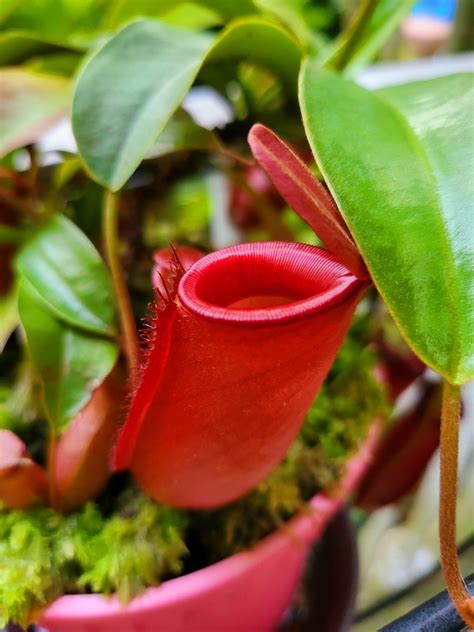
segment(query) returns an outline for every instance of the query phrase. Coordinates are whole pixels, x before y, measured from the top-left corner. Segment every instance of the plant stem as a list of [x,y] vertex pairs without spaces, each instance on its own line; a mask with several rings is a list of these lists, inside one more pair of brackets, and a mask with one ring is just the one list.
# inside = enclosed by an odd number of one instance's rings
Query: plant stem
[[380,0],[366,0],[360,4],[358,9],[349,23],[342,37],[344,43],[334,59],[334,65],[337,70],[343,70],[350,61],[354,50],[357,46],[366,26],[378,4]]
[[104,197],[103,214],[103,229],[106,257],[111,274],[114,289],[117,300],[123,338],[123,344],[130,374],[134,375],[137,365],[139,354],[138,336],[133,312],[129,295],[120,261],[119,252],[118,225],[118,194],[107,190]]
[[250,157],[248,158],[218,142],[218,143],[210,148],[210,152],[215,152],[227,158],[240,164],[244,167],[250,167],[255,165],[255,160]]
[[445,380],[443,384],[443,392],[441,422],[440,453],[440,494],[439,527],[441,563],[449,594],[458,612],[469,627],[474,627],[474,597],[470,597],[463,579],[459,565],[456,541],[456,513],[458,452],[460,409],[460,387],[450,384]]

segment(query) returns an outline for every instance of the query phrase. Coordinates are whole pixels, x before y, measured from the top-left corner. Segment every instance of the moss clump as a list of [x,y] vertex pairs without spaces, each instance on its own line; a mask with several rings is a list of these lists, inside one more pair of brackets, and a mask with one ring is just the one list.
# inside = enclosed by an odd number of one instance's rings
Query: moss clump
[[198,512],[191,518],[191,525],[196,539],[205,551],[204,559],[216,561],[241,550],[247,549],[280,526],[285,521],[304,508],[305,504],[318,490],[328,487],[340,477],[343,464],[359,446],[366,435],[369,424],[375,417],[385,415],[388,409],[385,390],[374,378],[374,368],[377,358],[372,350],[350,336],[346,340],[320,392],[308,414],[304,426],[281,465],[274,471],[253,491],[241,499],[216,511]]
[[138,495],[135,501],[127,506],[123,513],[104,518],[95,504],[90,503],[78,512],[65,517],[48,508],[38,508],[25,511],[0,511],[0,626],[11,620],[25,627],[31,614],[66,592],[91,592],[117,593],[120,599],[127,601],[148,586],[159,583],[161,577],[170,573],[180,573],[181,559],[187,550],[182,537],[186,524],[183,514],[152,502],[142,495]]

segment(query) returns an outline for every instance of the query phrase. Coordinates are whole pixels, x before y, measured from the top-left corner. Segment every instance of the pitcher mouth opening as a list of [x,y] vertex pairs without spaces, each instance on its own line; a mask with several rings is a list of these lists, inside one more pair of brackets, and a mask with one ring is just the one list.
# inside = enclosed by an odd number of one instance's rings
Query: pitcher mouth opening
[[246,324],[267,324],[271,322],[287,322],[305,317],[341,301],[361,283],[348,269],[324,249],[304,244],[288,242],[255,242],[229,247],[206,256],[194,264],[181,280],[178,289],[178,296],[183,305],[194,314],[213,320]]

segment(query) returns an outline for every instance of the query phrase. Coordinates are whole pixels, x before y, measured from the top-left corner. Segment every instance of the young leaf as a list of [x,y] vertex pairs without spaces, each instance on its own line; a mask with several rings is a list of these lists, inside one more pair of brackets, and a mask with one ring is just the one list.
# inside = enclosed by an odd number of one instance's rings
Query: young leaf
[[333,200],[322,184],[318,182],[303,161],[273,132],[262,125],[258,124],[252,127],[248,138],[253,154],[268,174],[284,199],[314,231],[332,253],[354,274],[360,278],[367,278],[367,271],[344,222]]
[[35,289],[27,280],[23,279],[20,284],[19,301],[19,309],[21,321],[26,333],[28,347],[32,360],[43,380],[45,409],[51,422],[57,427],[61,429],[84,407],[91,397],[93,392],[111,370],[116,362],[118,354],[117,345],[108,339],[99,337],[72,327],[58,319],[44,302]]
[[94,177],[102,184],[112,190],[120,189],[139,164],[147,151],[179,105],[190,87],[212,42],[212,38],[208,35],[198,34],[168,26],[156,21],[138,20],[128,25],[109,41],[98,52],[84,67],[78,79],[73,102],[73,126],[80,154]]
[[319,165],[372,275],[374,281],[407,341],[422,360],[453,383],[462,384],[474,375],[474,313],[472,309],[472,267],[473,263],[472,212],[474,159],[472,106],[473,82],[471,74],[456,75],[420,82],[372,93],[327,71],[320,72],[314,62],[305,62],[301,75],[300,99],[307,134]]
[[51,218],[21,250],[17,259],[17,267],[21,276],[31,284],[55,316],[69,324],[87,331],[110,336],[114,334],[115,320],[115,302],[109,276],[101,257],[87,238],[72,222],[62,215],[56,215]]
[[69,100],[70,95],[69,82],[65,79],[50,75],[38,74],[22,69],[8,68],[0,70],[0,157],[19,147],[35,142],[43,132],[65,113]]

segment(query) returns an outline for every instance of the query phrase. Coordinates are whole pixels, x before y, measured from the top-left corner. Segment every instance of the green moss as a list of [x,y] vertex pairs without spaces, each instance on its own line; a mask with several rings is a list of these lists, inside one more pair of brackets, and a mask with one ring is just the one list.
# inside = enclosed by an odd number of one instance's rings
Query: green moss
[[78,585],[106,594],[116,593],[121,601],[126,602],[149,586],[159,584],[162,577],[171,574],[178,575],[182,567],[182,558],[187,552],[182,536],[186,526],[186,519],[184,514],[153,502],[139,492],[134,502],[130,503],[123,515],[116,515],[105,521],[101,532],[87,542],[87,558],[82,566],[85,570],[78,580]]
[[109,520],[103,517],[95,504],[89,503],[79,512],[65,517],[48,508],[38,508],[25,511],[0,511],[0,626],[11,620],[25,626],[31,611],[43,607],[63,593],[88,591],[108,593],[116,592],[123,601],[127,601],[146,587],[158,583],[163,575],[181,572],[181,559],[187,551],[182,537],[186,524],[183,514],[157,504],[138,493],[135,501],[127,506],[124,515],[114,515]]

